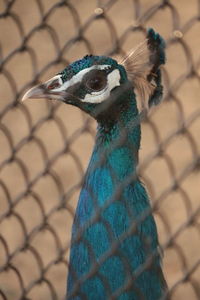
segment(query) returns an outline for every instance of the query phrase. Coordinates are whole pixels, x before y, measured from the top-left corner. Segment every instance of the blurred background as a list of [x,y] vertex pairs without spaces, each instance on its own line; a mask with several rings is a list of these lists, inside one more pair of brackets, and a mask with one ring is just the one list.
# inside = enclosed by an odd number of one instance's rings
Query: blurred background
[[165,38],[167,45],[167,63],[163,69],[163,77],[165,88],[164,101],[157,107],[151,109],[146,120],[142,124],[142,144],[140,154],[140,174],[150,194],[159,233],[160,242],[164,250],[163,269],[174,300],[195,300],[200,299],[200,133],[200,0],[176,0],[172,1],[150,0],[106,0],[102,1],[88,0],[59,1],[55,0],[0,0],[0,299],[16,300],[21,299],[41,300],[46,299],[64,299],[71,226],[84,172],[87,166],[94,141],[96,124],[88,117],[75,108],[63,104],[51,103],[46,100],[30,100],[24,103],[19,102],[24,92],[34,84],[50,78],[71,62],[80,58],[87,54],[106,54],[118,59],[144,39],[146,28],[152,27]]

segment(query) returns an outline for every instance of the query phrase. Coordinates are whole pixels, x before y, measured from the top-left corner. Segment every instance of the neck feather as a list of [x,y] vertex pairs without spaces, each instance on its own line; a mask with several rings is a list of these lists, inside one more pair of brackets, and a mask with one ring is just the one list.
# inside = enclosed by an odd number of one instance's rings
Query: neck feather
[[[99,265],[93,277],[86,280],[76,289],[75,287],[77,278],[84,278],[92,268],[105,254],[109,252],[113,244],[120,239],[122,235],[129,231],[131,227],[137,219],[145,210],[150,208],[148,197],[144,188],[138,180],[134,180],[129,184],[120,192],[115,194],[120,183],[126,180],[127,176],[134,172],[138,159],[138,152],[140,144],[140,125],[135,126],[133,121],[138,115],[133,93],[128,100],[128,109],[123,109],[115,120],[111,118],[112,122],[104,116],[98,120],[99,124],[95,146],[89,166],[86,175],[76,212],[72,233],[72,245],[70,255],[70,263],[68,281],[68,293],[75,296],[69,299],[80,299],[77,294],[82,293],[92,299],[107,299],[106,290],[99,276],[105,279],[110,290],[109,296],[121,287],[125,286],[127,282],[127,275],[133,284],[119,296],[121,300],[140,300],[138,299],[156,300],[161,299],[163,290],[165,289],[165,283],[160,265],[159,254],[148,268],[138,277],[133,280],[135,271],[143,265],[151,254],[157,250],[158,243],[156,226],[152,215],[150,214],[147,218],[137,225],[136,230],[126,237],[106,260]],[[100,214],[94,222],[90,220],[99,211]],[[89,225],[83,231],[80,238],[79,231],[84,228],[85,223]]]
[[110,111],[108,111],[98,118],[98,127],[96,141],[95,146],[91,160],[90,167],[91,169],[91,164],[94,164],[95,169],[95,162],[101,164],[111,169],[117,180],[123,179],[131,173],[134,172],[138,162],[138,153],[140,145],[140,126],[138,122],[138,112],[137,108],[134,94],[131,90],[126,93],[127,99],[123,94],[123,98],[116,108],[110,107]]

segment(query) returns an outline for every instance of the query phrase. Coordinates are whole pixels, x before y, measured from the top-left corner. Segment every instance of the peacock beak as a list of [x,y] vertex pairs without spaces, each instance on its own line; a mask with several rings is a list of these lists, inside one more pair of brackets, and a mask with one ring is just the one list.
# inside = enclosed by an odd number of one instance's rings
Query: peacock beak
[[28,90],[24,95],[22,99],[22,101],[25,101],[26,99],[37,98],[45,98],[44,89],[43,90],[42,85],[37,85],[39,86],[36,86]]
[[61,79],[59,75],[57,75],[49,80],[30,89],[25,93],[22,99],[22,101],[25,101],[27,99],[38,99],[42,98],[59,100],[63,101],[64,99],[62,89],[62,84]]

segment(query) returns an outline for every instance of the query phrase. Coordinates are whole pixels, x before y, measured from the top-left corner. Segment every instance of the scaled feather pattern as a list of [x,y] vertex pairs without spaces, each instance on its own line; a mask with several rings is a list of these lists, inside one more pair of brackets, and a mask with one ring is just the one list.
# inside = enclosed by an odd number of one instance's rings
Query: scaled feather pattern
[[94,118],[98,124],[96,139],[91,159],[85,175],[73,223],[69,264],[66,299],[80,300],[84,299],[95,300],[115,299],[124,300],[158,300],[164,297],[167,292],[167,287],[162,270],[157,230],[148,195],[137,174],[138,156],[140,145],[141,131],[135,91],[137,88],[142,98],[148,96],[148,102],[149,106],[160,103],[163,91],[160,66],[165,63],[165,43],[159,34],[150,29],[145,40],[120,63],[110,57],[88,55],[68,66],[62,71],[49,80],[31,89],[24,95],[23,99],[32,98],[41,98],[56,99],[64,103],[76,106]]

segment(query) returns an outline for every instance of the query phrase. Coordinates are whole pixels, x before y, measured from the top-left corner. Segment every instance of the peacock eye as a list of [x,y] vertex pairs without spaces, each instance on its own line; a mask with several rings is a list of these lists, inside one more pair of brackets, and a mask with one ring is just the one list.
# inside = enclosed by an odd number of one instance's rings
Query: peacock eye
[[106,87],[107,83],[107,78],[105,72],[104,72],[100,70],[95,70],[95,72],[91,72],[90,76],[86,79],[85,84],[86,88],[91,91],[97,92],[102,90]]

